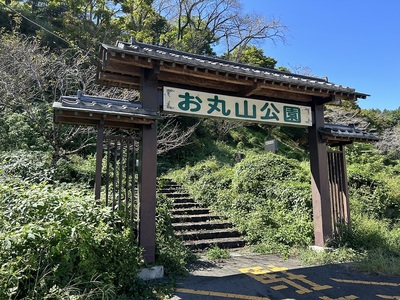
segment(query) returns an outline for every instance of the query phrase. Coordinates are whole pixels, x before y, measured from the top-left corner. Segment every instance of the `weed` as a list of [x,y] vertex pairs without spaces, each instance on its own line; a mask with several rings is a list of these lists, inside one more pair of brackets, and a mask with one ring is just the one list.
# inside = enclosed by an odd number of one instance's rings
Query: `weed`
[[219,248],[217,245],[214,245],[207,249],[206,256],[209,260],[215,261],[227,259],[230,257],[229,251],[226,249]]

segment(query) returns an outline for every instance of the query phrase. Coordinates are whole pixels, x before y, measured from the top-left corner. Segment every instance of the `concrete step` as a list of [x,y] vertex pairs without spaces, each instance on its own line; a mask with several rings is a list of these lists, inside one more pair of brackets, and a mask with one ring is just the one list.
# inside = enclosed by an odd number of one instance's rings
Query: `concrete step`
[[235,248],[244,246],[245,242],[238,231],[234,229],[232,223],[228,221],[222,220],[216,215],[210,214],[209,209],[196,202],[182,187],[172,182],[164,185],[162,189],[157,192],[162,193],[172,200],[173,208],[170,209],[172,225],[177,236],[181,237],[185,245],[194,251],[202,250],[208,248],[214,244],[221,248]]
[[240,237],[240,233],[236,230],[232,228],[221,228],[223,229],[194,230],[186,231],[182,231],[176,232],[176,235],[180,237],[185,241],[190,240],[203,240],[219,238],[238,237]]
[[174,208],[170,210],[170,211],[173,216],[180,215],[200,215],[209,214],[209,209],[207,208],[198,207],[184,208],[175,208],[174,206]]
[[181,203],[194,203],[199,204],[192,199],[193,198],[187,197],[182,197],[180,198],[174,198],[173,201],[174,204]]
[[220,238],[214,239],[198,240],[184,241],[184,245],[188,247],[193,251],[206,249],[213,245],[217,245],[220,248],[237,248],[242,247],[245,245],[245,241],[240,237],[230,237],[228,238]]
[[158,192],[163,193],[173,193],[182,192],[182,188],[178,187],[163,187],[163,188],[158,190]]
[[171,192],[167,193],[162,193],[165,194],[168,198],[175,199],[190,198],[190,194],[183,192]]
[[191,202],[174,202],[173,205],[174,209],[189,208],[193,208],[197,207],[201,208],[201,206],[197,203],[193,201]]
[[230,228],[232,227],[232,223],[228,221],[218,220],[214,220],[212,221],[207,221],[187,222],[173,223],[172,225],[174,229],[174,231],[178,233],[180,231],[201,230],[208,230],[215,229]]
[[171,218],[172,223],[187,222],[201,222],[206,221],[219,219],[219,217],[214,215],[208,214],[199,214],[197,215],[173,215]]

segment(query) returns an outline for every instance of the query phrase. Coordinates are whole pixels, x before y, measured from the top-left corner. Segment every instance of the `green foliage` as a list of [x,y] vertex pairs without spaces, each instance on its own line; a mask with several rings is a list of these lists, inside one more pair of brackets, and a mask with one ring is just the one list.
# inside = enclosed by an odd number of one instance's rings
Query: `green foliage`
[[358,270],[365,272],[371,272],[385,274],[389,275],[400,276],[400,256],[396,255],[381,248],[372,249],[365,254],[361,260],[356,261],[355,266]]
[[268,57],[264,55],[264,50],[255,46],[246,46],[238,50],[239,48],[235,49],[230,55],[234,60],[243,63],[251,65],[256,66],[267,68],[274,69],[277,62],[274,58]]
[[15,150],[8,152],[0,152],[0,177],[6,177],[19,178],[27,182],[37,183],[46,182],[52,183],[53,182],[80,183],[85,184],[89,187],[94,185],[95,171],[95,155],[90,155],[85,158],[77,155],[73,155],[67,158],[61,158],[53,166],[52,161],[52,155],[48,152],[21,150]]
[[366,110],[361,110],[361,116],[368,118],[371,124],[371,127],[376,130],[380,133],[382,133],[384,129],[391,127],[395,125],[393,121],[396,121],[392,119],[391,118],[391,117],[382,113],[379,109],[364,109]]
[[54,180],[61,182],[76,182],[85,183],[89,186],[93,186],[95,177],[95,173],[96,159],[95,155],[89,155],[85,158],[81,156],[77,155],[72,155],[65,158],[61,158],[56,162],[54,176]]
[[121,2],[121,8],[123,13],[116,22],[123,33],[123,36],[127,39],[132,37],[138,41],[153,44],[160,44],[163,40],[163,36],[168,32],[169,28],[168,24],[165,18],[164,18],[156,12],[152,6],[153,0],[147,1],[129,0]]
[[227,259],[230,257],[229,251],[226,249],[222,249],[220,248],[216,245],[212,245],[211,247],[207,249],[206,253],[206,257],[210,260],[214,261],[218,261],[222,260]]
[[172,278],[179,275],[185,275],[186,273],[184,266],[187,262],[193,259],[193,255],[187,247],[183,245],[182,241],[174,234],[169,211],[172,207],[171,199],[162,194],[158,194],[157,197],[156,237],[157,243],[156,253],[157,257],[157,263],[164,266],[165,274],[170,276]]
[[257,195],[264,196],[269,192],[266,188],[272,180],[276,183],[288,180],[296,181],[305,180],[306,179],[297,165],[297,162],[293,160],[289,160],[283,157],[269,152],[262,155],[250,156],[236,165],[236,174],[234,182],[233,181],[234,188],[242,193],[251,193]]
[[397,171],[398,163],[394,165],[387,165],[387,161],[384,156],[380,155],[370,146],[356,144],[348,148],[348,174],[350,201],[350,207],[352,212],[358,214],[363,214],[380,219],[388,219],[395,220],[400,218],[400,195],[397,188],[400,183],[400,177]]
[[266,136],[268,133],[260,126],[255,125],[251,126],[243,126],[237,127],[230,131],[229,133],[234,142],[237,143],[238,149],[252,148],[259,149],[263,149]]
[[78,297],[99,298],[102,294],[106,298],[112,298],[116,295],[131,294],[134,287],[140,285],[136,278],[141,262],[140,250],[137,246],[129,228],[120,230],[112,226],[113,219],[109,210],[96,205],[90,196],[77,187],[61,185],[55,187],[45,184],[32,184],[17,180],[0,183],[0,204],[1,208],[0,223],[0,242],[1,248],[0,257],[3,264],[0,271],[1,293],[0,299],[11,298],[45,299],[57,291],[59,297],[67,295]]
[[[154,299],[154,291],[171,294],[171,283],[165,282],[161,284],[147,283],[138,279],[137,275],[144,263],[136,238],[135,230],[127,226],[117,226],[113,224],[124,224],[124,214],[112,214],[109,208],[105,208],[94,201],[92,193],[79,185],[63,184],[51,185],[44,183],[29,182],[5,176],[0,178],[0,260],[2,264],[0,271],[0,299],[134,299]],[[177,275],[184,274],[184,265],[191,255],[187,248],[173,235],[168,210],[170,203],[165,199],[159,198],[157,210],[157,264],[164,265],[166,274],[173,278]]]
[[360,253],[357,253],[354,249],[347,247],[338,247],[340,248],[329,249],[318,251],[313,250],[308,248],[303,248],[299,250],[298,254],[302,262],[309,265],[321,265],[339,263],[352,262],[356,261],[360,259]]
[[278,155],[268,153],[254,156],[250,154],[232,168],[228,165],[223,165],[214,160],[209,160],[198,164],[192,167],[188,167],[174,178],[185,186],[197,200],[208,205],[219,214],[229,217],[246,236],[247,240],[251,243],[257,244],[284,245],[281,249],[286,246],[301,245],[307,245],[312,242],[313,232],[311,206],[311,191],[310,184],[303,170],[296,161],[290,160]]
[[399,267],[400,255],[400,224],[378,219],[365,215],[352,214],[352,226],[343,237],[342,243],[352,249],[356,249],[359,253],[355,260],[355,267],[360,270],[365,271],[396,275],[400,275]]
[[46,150],[49,148],[46,142],[41,135],[34,126],[28,122],[27,112],[17,112],[7,111],[0,120],[0,151],[10,151],[16,149]]
[[51,162],[51,158],[49,154],[44,152],[21,150],[16,150],[11,152],[0,152],[0,177],[8,178],[20,178],[27,182],[37,183],[44,182],[49,182],[53,180],[53,171],[50,166]]

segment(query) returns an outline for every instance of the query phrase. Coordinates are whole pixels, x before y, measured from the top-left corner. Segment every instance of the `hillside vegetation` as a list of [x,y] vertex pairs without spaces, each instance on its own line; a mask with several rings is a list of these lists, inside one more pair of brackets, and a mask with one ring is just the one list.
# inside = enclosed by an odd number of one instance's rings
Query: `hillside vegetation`
[[[259,124],[233,129],[227,136],[224,143],[207,139],[193,140],[197,151],[189,152],[185,166],[165,174],[184,185],[197,200],[209,206],[217,213],[233,220],[255,251],[288,255],[313,243],[313,234],[310,171],[306,147],[287,145],[297,145],[293,138],[301,129],[276,128],[262,129]],[[399,195],[400,177],[400,165],[397,151],[385,154],[378,152],[377,145],[355,144],[347,147],[348,172],[351,216],[351,226],[343,229],[343,234],[331,242],[337,249],[330,254],[321,254],[316,258],[323,262],[356,260],[360,268],[372,271],[399,274],[400,255],[400,199]],[[265,139],[273,137],[280,138],[278,154],[264,152],[262,146]],[[307,261],[310,257],[306,251],[300,250]],[[309,263],[316,263],[315,259]]]
[[[264,17],[243,15],[239,1],[233,0],[210,1],[178,1],[170,15],[163,15],[152,1],[119,1],[117,6],[110,1],[6,1],[0,3],[0,299],[151,299],[170,293],[174,278],[185,273],[185,263],[193,256],[173,234],[168,210],[172,204],[165,197],[157,196],[157,244],[156,263],[163,265],[168,279],[162,282],[151,283],[138,280],[137,273],[146,265],[137,243],[134,226],[124,224],[125,214],[114,214],[101,203],[93,201],[93,190],[96,131],[92,128],[53,125],[52,103],[64,95],[75,95],[80,88],[87,94],[131,100],[138,96],[138,92],[99,87],[94,83],[97,48],[100,41],[113,44],[117,38],[126,40],[132,36],[140,41],[159,44],[199,54],[216,55],[213,48],[219,42],[226,41],[221,57],[241,62],[275,68],[278,62],[253,45],[265,39],[284,40],[285,26],[273,19],[269,24]],[[160,178],[172,178],[184,185],[195,198],[222,215],[233,220],[255,251],[288,255],[299,254],[309,261],[307,247],[313,243],[312,207],[306,129],[184,117],[159,120],[160,133],[158,170]],[[352,124],[362,129],[373,130],[383,139],[375,145],[355,144],[347,147],[352,223],[330,243],[336,247],[331,253],[318,256],[321,263],[353,260],[363,270],[400,275],[400,108],[394,111],[362,110],[354,103],[344,103],[342,107],[326,107],[326,122]],[[278,154],[264,153],[265,140],[279,140]],[[171,5],[172,0],[156,2]],[[243,28],[237,28],[234,24],[244,24]],[[220,27],[209,28],[210,23]]]

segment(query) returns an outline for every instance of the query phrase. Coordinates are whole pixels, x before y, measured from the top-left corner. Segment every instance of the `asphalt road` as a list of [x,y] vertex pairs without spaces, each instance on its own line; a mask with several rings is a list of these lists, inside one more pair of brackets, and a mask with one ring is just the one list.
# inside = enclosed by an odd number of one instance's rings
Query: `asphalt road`
[[337,299],[343,300],[364,299],[400,299],[400,277],[363,273],[355,271],[349,264],[339,264],[320,266],[304,266],[298,260],[292,259],[284,260],[274,255],[260,255],[248,253],[233,252],[232,257],[221,262],[212,262],[202,259],[192,265],[189,276],[181,279],[178,283],[173,300],[185,299],[204,300],[246,299],[250,300],[267,299],[320,299],[324,300]]

